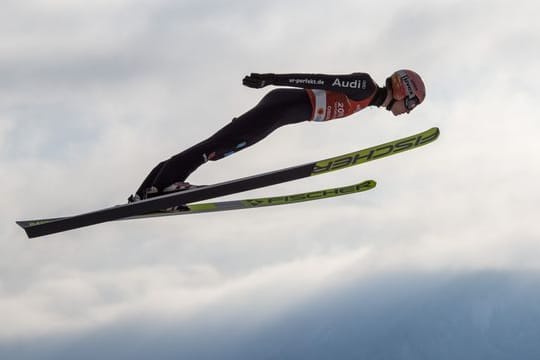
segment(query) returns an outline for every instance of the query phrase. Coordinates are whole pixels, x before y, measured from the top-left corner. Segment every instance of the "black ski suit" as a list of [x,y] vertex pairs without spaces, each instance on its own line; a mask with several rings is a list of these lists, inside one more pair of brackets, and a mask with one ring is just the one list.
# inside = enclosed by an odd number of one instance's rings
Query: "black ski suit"
[[183,181],[202,164],[209,160],[217,160],[253,145],[267,136],[281,126],[312,120],[323,121],[347,116],[369,105],[380,106],[386,96],[386,89],[378,87],[368,74],[355,73],[348,75],[295,74],[276,75],[272,74],[252,74],[265,80],[258,86],[246,84],[247,76],[244,80],[244,84],[251,87],[260,87],[271,85],[299,87],[303,89],[278,88],[268,92],[255,107],[233,120],[209,138],[158,164],[146,178],[137,191],[138,195],[144,198],[146,189],[154,185],[159,192],[152,196],[159,195],[164,188],[176,182]]

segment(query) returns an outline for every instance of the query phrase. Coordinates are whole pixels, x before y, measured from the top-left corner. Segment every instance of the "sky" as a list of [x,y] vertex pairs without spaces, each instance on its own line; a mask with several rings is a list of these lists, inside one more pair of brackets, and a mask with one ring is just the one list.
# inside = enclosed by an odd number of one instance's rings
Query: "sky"
[[[540,28],[536,15],[540,6],[533,0],[349,1],[273,1],[117,0],[101,1],[3,0],[0,15],[0,190],[0,359],[163,358],[250,358],[495,359],[534,358],[540,355],[537,335],[540,328],[538,186],[540,179],[538,124]],[[111,223],[29,240],[14,221],[76,214],[125,202],[155,164],[207,137],[257,103],[269,89],[244,88],[240,80],[251,72],[344,74],[367,71],[381,86],[393,70],[411,68],[423,76],[428,91],[425,102],[410,114],[398,117],[376,107],[330,123],[302,123],[281,128],[259,144],[225,159],[204,165],[188,179],[193,183],[208,184],[318,160],[411,135],[435,126],[441,129],[440,139],[426,147],[343,171],[231,196],[226,199],[294,193],[376,179],[378,186],[369,192],[315,202],[254,210]]]

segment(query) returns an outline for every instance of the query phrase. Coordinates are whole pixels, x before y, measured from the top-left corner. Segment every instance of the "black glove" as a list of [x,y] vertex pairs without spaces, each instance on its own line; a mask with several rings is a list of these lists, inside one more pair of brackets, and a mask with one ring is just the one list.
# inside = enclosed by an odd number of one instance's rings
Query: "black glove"
[[251,73],[250,75],[246,76],[243,80],[243,85],[244,85],[251,88],[262,88],[273,83],[274,75],[274,74],[267,73],[265,74]]

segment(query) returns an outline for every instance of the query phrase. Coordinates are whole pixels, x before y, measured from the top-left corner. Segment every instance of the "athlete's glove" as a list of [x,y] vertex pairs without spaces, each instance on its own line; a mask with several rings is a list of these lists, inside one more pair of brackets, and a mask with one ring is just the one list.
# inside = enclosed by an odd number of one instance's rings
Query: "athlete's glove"
[[251,75],[246,76],[243,80],[243,85],[244,85],[251,88],[262,88],[268,85],[269,85],[273,84],[274,76],[274,74],[268,73],[263,74],[253,73],[249,74]]

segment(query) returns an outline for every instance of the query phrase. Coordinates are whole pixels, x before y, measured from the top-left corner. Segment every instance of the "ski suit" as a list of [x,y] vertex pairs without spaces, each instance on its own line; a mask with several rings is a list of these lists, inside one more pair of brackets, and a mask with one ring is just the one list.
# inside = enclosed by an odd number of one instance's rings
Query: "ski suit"
[[381,106],[386,96],[386,88],[379,88],[367,73],[354,73],[347,75],[300,74],[272,74],[271,85],[293,87],[298,89],[278,88],[268,92],[255,107],[233,120],[209,138],[158,164],[150,173],[136,192],[142,197],[146,189],[154,185],[159,191],[175,182],[183,181],[202,164],[209,160],[215,161],[244,149],[260,141],[281,126],[308,121],[320,122],[345,117],[361,110],[370,105]]

